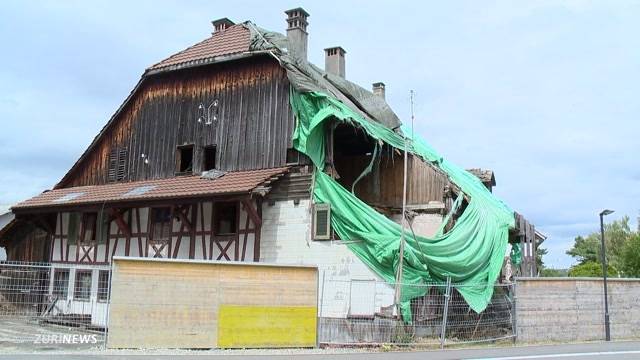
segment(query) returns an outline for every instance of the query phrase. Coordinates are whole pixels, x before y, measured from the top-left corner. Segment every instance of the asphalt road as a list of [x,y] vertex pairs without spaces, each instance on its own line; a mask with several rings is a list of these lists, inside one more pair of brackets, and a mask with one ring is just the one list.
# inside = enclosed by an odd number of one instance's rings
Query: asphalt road
[[394,352],[347,352],[343,350],[289,350],[267,351],[252,350],[244,351],[212,351],[192,352],[168,351],[151,353],[147,351],[114,351],[71,353],[64,353],[2,354],[0,348],[0,360],[9,359],[18,360],[65,359],[77,360],[82,359],[103,359],[108,360],[123,359],[145,360],[158,359],[182,359],[199,360],[218,359],[230,357],[236,360],[255,360],[261,358],[267,358],[268,360],[293,359],[317,360],[322,359],[344,360],[348,359],[365,360],[392,359],[407,360],[479,359],[504,360],[567,359],[640,359],[640,342],[614,342],[612,343],[598,343],[494,348],[465,349],[436,351]]

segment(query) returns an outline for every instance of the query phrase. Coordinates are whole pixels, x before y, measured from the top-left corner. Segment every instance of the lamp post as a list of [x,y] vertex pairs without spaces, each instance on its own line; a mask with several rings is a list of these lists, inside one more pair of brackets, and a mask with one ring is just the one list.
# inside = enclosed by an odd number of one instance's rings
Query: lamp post
[[606,209],[599,214],[600,219],[601,241],[601,245],[602,249],[601,253],[603,272],[604,299],[605,313],[605,331],[606,341],[611,341],[610,330],[610,326],[608,304],[607,273],[607,269],[606,252],[604,232],[603,217],[607,215],[611,214],[615,211]]

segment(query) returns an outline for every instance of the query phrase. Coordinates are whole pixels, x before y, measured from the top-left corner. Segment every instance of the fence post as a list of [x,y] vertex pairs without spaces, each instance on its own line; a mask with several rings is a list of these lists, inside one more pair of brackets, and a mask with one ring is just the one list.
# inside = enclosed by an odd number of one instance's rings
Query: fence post
[[511,285],[512,290],[511,294],[512,294],[511,304],[512,308],[512,325],[513,343],[515,344],[517,341],[518,332],[517,329],[517,292],[516,294],[517,282],[515,278],[514,279]]
[[104,330],[103,339],[102,349],[105,350],[107,349],[107,345],[109,333],[108,329],[110,316],[111,297],[111,293],[113,274],[113,267],[114,269],[113,259],[111,259],[109,266],[108,274],[107,293],[106,309]]
[[445,300],[443,312],[443,317],[441,329],[440,340],[440,345],[441,349],[443,349],[445,344],[446,336],[447,319],[448,315],[448,309],[451,292],[451,278],[447,276],[447,285],[445,295]]
[[318,313],[317,317],[316,338],[316,348],[320,348],[320,338],[322,326],[321,327],[321,322],[323,306],[323,301],[325,294],[324,295],[325,287],[325,276],[326,272],[324,268],[322,271],[322,285],[318,284],[318,296],[320,297]]

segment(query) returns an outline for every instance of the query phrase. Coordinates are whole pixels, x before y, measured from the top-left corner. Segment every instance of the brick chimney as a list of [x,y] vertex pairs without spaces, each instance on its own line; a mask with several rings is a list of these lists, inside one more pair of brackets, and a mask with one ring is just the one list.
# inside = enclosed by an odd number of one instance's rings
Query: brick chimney
[[307,19],[310,15],[303,9],[300,7],[285,11],[287,18],[287,36],[289,43],[289,47],[288,51],[294,56],[305,61],[307,60],[307,52],[308,36],[307,29],[308,23]]
[[212,21],[212,24],[214,28],[214,32],[212,33],[217,33],[222,31],[236,24],[228,18],[222,18],[217,20]]
[[345,57],[346,51],[342,47],[338,46],[337,47],[325,48],[325,71],[332,74],[336,75],[342,78],[345,78]]
[[382,82],[377,82],[372,84],[372,90],[373,94],[382,98],[383,99],[385,99],[385,84]]

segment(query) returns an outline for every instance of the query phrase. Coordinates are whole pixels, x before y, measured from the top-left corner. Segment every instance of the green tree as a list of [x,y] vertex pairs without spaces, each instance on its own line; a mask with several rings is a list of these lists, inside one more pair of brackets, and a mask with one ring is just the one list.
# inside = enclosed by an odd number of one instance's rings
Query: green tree
[[567,269],[559,269],[547,268],[543,268],[541,272],[540,273],[541,277],[566,277],[567,275]]
[[[626,244],[636,233],[630,230],[629,216],[624,216],[623,218],[604,225],[605,235],[605,243],[607,259],[608,264],[617,269],[623,268],[622,257]],[[585,237],[581,236],[576,237],[573,247],[565,253],[577,259],[580,264],[585,264],[589,262],[601,262],[601,236],[600,232],[593,232]]]
[[565,253],[575,258],[581,264],[588,262],[594,262],[600,260],[600,250],[601,244],[599,234],[593,233],[586,237],[578,236],[575,238],[573,247]]
[[627,277],[640,277],[640,233],[636,233],[635,235],[630,238],[624,246],[622,253],[622,267],[623,275]]
[[547,255],[548,251],[547,249],[542,247],[538,247],[536,253],[536,265],[539,272],[542,272],[543,269],[545,269],[543,258],[544,255]]
[[609,264],[615,268],[620,269],[623,267],[622,260],[624,250],[626,245],[636,233],[631,231],[629,223],[630,219],[628,216],[624,216],[622,219],[605,225],[605,238],[607,259]]
[[[603,277],[602,265],[601,263],[592,261],[587,261],[587,262],[573,266],[569,269],[568,274],[569,277]],[[618,271],[612,266],[607,266],[607,272],[608,276],[613,277],[617,277]]]

